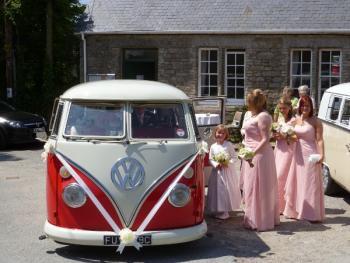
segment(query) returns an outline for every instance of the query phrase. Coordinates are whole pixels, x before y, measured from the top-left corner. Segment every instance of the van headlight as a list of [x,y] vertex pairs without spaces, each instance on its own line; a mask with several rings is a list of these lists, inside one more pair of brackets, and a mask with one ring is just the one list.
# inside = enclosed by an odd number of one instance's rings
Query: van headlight
[[72,183],[70,184],[64,188],[62,196],[65,203],[70,207],[74,208],[78,208],[84,205],[87,199],[84,191],[83,188],[76,183]]
[[171,192],[168,198],[169,203],[173,205],[175,207],[182,207],[186,205],[190,200],[191,196],[191,192],[189,187],[181,183],[178,183]]

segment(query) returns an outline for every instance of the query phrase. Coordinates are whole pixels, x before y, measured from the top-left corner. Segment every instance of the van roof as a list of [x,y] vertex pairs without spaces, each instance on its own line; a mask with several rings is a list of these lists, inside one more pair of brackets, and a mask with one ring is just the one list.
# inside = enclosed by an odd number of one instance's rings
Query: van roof
[[325,92],[341,94],[345,95],[350,96],[350,82],[346,83],[344,83],[333,86],[327,89]]
[[103,81],[98,81],[83,83],[75,86],[69,89],[61,95],[61,99],[92,100],[99,100],[142,101],[164,101],[185,100],[189,100],[189,97],[182,91],[170,85],[155,81],[139,80],[101,80]]

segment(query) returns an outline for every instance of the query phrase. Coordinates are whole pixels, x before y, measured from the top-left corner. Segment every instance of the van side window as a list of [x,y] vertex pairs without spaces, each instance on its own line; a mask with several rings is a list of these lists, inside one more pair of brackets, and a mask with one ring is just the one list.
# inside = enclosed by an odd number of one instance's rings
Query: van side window
[[51,120],[52,126],[51,136],[56,136],[58,135],[58,131],[61,119],[63,108],[63,103],[59,103],[56,109],[55,113],[53,113],[52,122]]
[[338,119],[339,111],[340,113],[340,108],[342,100],[342,99],[338,97],[334,97],[332,104],[332,106],[330,108],[331,111],[330,112],[328,116],[329,116],[330,120],[336,121]]
[[342,113],[340,120],[340,123],[344,125],[349,126],[350,116],[350,100],[348,99],[346,99],[344,103],[344,105]]

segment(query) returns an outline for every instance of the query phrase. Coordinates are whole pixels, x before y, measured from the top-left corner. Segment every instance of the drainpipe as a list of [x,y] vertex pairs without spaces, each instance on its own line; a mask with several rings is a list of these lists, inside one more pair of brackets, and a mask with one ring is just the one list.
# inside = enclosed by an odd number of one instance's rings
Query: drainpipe
[[86,40],[84,34],[84,32],[81,32],[81,39],[83,43],[83,81],[86,82],[87,67],[86,58]]

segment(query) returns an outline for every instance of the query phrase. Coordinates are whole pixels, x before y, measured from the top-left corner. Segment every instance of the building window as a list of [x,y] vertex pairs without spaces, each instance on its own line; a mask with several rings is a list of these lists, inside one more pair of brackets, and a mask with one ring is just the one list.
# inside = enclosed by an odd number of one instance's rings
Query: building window
[[339,84],[341,80],[341,51],[337,50],[321,50],[320,53],[320,61],[319,70],[320,74],[319,83],[319,100],[321,99],[323,94],[326,89],[332,86]]
[[[299,86],[304,85],[308,85],[311,91],[311,87],[312,67],[312,57],[311,50],[301,49],[297,49],[299,50],[292,50],[291,55],[291,70],[290,87],[296,90]],[[294,92],[297,94],[297,91]]]
[[218,49],[200,49],[199,52],[199,96],[218,96]]
[[225,57],[225,85],[227,97],[229,102],[234,103],[244,103],[245,89],[245,53],[242,51],[233,51],[227,50]]

